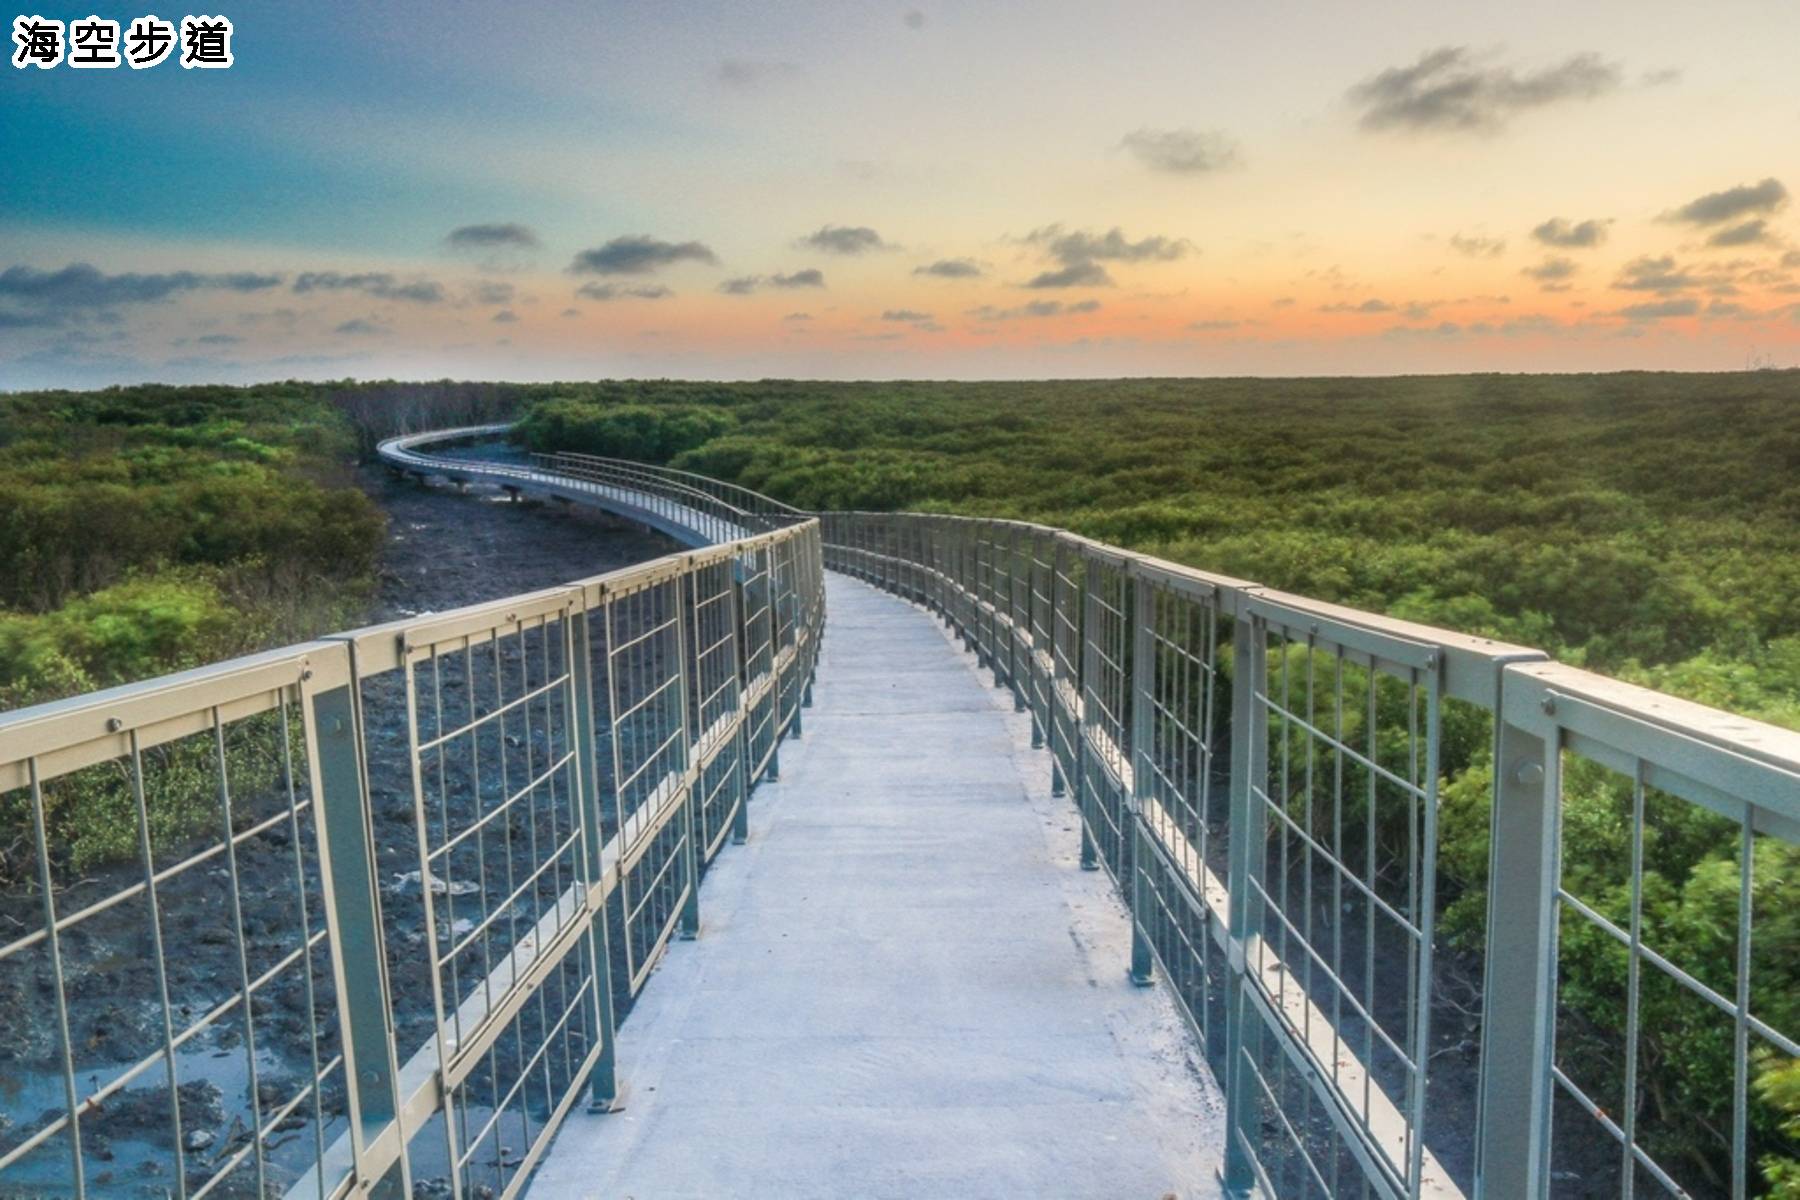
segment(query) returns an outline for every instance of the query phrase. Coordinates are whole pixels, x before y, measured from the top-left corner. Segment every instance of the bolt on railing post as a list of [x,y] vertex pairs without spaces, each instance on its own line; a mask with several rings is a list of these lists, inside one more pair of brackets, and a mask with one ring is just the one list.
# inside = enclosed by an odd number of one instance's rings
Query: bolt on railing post
[[[570,618],[570,665],[575,704],[575,736],[580,750],[576,757],[579,816],[584,828],[585,863],[590,886],[597,886],[603,879],[602,848],[604,841],[602,815],[596,759],[598,736],[594,705],[593,658],[585,593]],[[594,912],[589,938],[594,965],[599,1028],[603,1043],[589,1082],[589,1111],[612,1112],[618,1097],[610,939],[605,903]]]
[[1132,930],[1130,977],[1134,985],[1149,986],[1153,981],[1153,950],[1146,930],[1151,913],[1144,870],[1140,869],[1140,855],[1145,852],[1142,801],[1152,788],[1153,702],[1155,693],[1154,590],[1129,571],[1126,579],[1134,594],[1131,606],[1133,632],[1131,677],[1129,685],[1132,743],[1128,824],[1129,850],[1126,860],[1130,878],[1126,893],[1130,903]]
[[389,1137],[400,1140],[398,1068],[370,806],[363,764],[362,715],[352,648],[343,644],[326,680],[327,663],[317,663],[302,676],[303,724],[312,793],[316,798],[321,881],[340,1023],[355,1175],[359,1184],[372,1187],[385,1171],[365,1158],[372,1144]]
[[1518,725],[1517,703],[1507,704],[1507,671],[1502,671],[1497,699],[1482,1035],[1475,1176],[1475,1200],[1536,1200],[1549,1194],[1550,1168],[1549,1150],[1557,943],[1556,895],[1559,847],[1560,759],[1553,728],[1538,733]]
[[1262,708],[1255,697],[1263,676],[1266,647],[1263,622],[1241,611],[1234,622],[1228,883],[1229,913],[1226,988],[1227,1053],[1226,1070],[1226,1148],[1223,1184],[1228,1196],[1250,1197],[1255,1185],[1250,1144],[1258,1135],[1256,1084],[1250,1062],[1250,1037],[1262,1019],[1252,1011],[1247,976],[1249,942],[1259,934],[1260,920],[1253,919],[1251,876],[1253,860],[1264,850],[1265,818],[1258,792],[1266,786],[1268,746]]

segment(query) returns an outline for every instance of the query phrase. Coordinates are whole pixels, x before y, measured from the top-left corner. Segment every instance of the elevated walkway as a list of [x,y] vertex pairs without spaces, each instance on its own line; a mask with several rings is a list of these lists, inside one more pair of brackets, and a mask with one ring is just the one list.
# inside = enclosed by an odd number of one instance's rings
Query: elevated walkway
[[835,574],[826,586],[831,617],[804,739],[784,747],[781,778],[751,801],[749,843],[716,861],[702,892],[700,940],[674,945],[618,1036],[626,1092],[621,1112],[571,1115],[529,1187],[533,1198],[578,1197],[1193,1197],[1217,1195],[1224,1106],[1167,991],[1129,984],[1129,918],[1105,874],[1078,869],[1079,818],[1068,800],[1051,799],[1048,758],[1029,749],[1029,725],[922,609]]

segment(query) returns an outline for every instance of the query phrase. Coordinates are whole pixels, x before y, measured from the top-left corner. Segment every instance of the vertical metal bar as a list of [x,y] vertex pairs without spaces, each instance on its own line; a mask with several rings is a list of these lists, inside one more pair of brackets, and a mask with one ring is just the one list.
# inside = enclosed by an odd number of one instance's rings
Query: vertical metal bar
[[1749,1019],[1752,960],[1751,949],[1754,903],[1755,806],[1747,801],[1742,815],[1741,856],[1739,881],[1735,994],[1733,1005],[1733,1065],[1734,1079],[1732,1145],[1732,1200],[1744,1200],[1748,1176],[1749,1072]]
[[734,844],[745,844],[748,834],[748,804],[750,792],[751,749],[749,745],[750,718],[745,702],[744,683],[747,659],[742,628],[742,585],[739,581],[735,557],[726,560],[726,590],[729,595],[728,629],[733,648],[732,675],[734,726],[732,737],[737,764],[738,805],[734,818],[732,837]]
[[[326,1152],[318,1021],[312,949],[311,907],[309,903],[298,795],[295,779],[289,693],[284,689],[279,698],[280,728],[283,776],[288,808],[290,842],[293,850],[296,893],[301,921],[303,956],[302,960],[311,1070],[313,1134],[315,1156],[313,1172],[321,1200],[325,1193],[324,1161]],[[162,983],[166,1033],[172,1032],[169,1023],[166,978]],[[313,804],[314,823],[316,829],[318,808]],[[159,943],[159,975],[163,974]],[[136,759],[136,736],[134,731],[133,755]],[[180,1140],[179,1124],[176,1125],[177,1144]]]
[[[370,812],[362,763],[361,719],[353,652],[347,647],[346,682],[320,690],[308,686],[303,674],[303,719],[321,862],[321,881],[339,1015],[350,1116],[350,1132],[358,1182],[372,1187],[377,1182],[364,1167],[370,1144],[387,1135],[398,1139],[398,1074]],[[410,1195],[409,1169],[402,1153],[403,1180]]]
[[[686,895],[680,919],[679,935],[682,940],[692,940],[698,936],[700,922],[699,903],[700,876],[696,808],[700,801],[700,779],[688,769],[694,761],[694,741],[697,731],[691,726],[689,709],[694,683],[689,667],[686,642],[689,635],[689,614],[684,612],[684,595],[690,602],[696,598],[693,590],[696,573],[692,561],[684,561],[681,571],[669,584],[671,595],[671,618],[675,632],[674,658],[677,676],[675,707],[681,723],[680,786],[683,790],[683,868],[686,885]],[[666,712],[667,704],[657,706]],[[697,606],[693,615],[697,619]]]
[[[1409,808],[1421,813],[1419,877],[1419,892],[1414,917],[1417,924],[1416,979],[1411,1101],[1408,1133],[1409,1143],[1408,1186],[1416,1195],[1422,1186],[1427,1073],[1430,1054],[1430,1031],[1432,1010],[1437,850],[1438,764],[1440,743],[1441,661],[1435,653],[1428,660],[1429,670],[1424,689],[1426,704],[1426,752],[1423,781],[1416,780],[1420,767],[1416,753],[1412,754],[1413,778],[1423,785],[1422,804],[1415,804],[1413,796],[1408,796]],[[1409,712],[1416,713],[1419,684],[1416,674],[1409,682]]]
[[[184,1138],[179,1105],[180,1083],[174,1044],[173,1016],[168,983],[167,962],[160,924],[160,905],[138,733],[134,728],[129,737],[132,792],[135,806],[149,915],[159,994],[163,1017],[164,1055],[170,1090],[170,1102],[177,1195],[185,1198],[187,1191]],[[314,1043],[314,1077],[317,1081],[316,1033]],[[307,974],[310,986],[310,956]],[[299,895],[304,905],[303,887]]]
[[[583,849],[590,892],[603,882],[603,819],[598,784],[597,737],[593,698],[592,654],[588,613],[583,596],[570,613],[570,664],[575,706],[575,737],[580,748],[576,761],[579,795],[578,816],[583,828]],[[589,1111],[613,1112],[618,1095],[610,947],[605,899],[592,913],[589,937],[594,966],[598,1029],[602,1038],[602,1048],[589,1082]]]
[[[426,808],[419,726],[420,711],[415,648],[406,644],[402,648],[400,669],[404,678],[408,748],[414,817],[420,867],[420,884],[438,1056],[441,1071],[448,1067],[452,1053],[443,985],[443,974],[432,885],[434,880],[428,817]],[[455,1121],[448,1118],[453,1107],[446,1095],[446,1139],[452,1166],[463,1162]],[[453,1200],[462,1200],[462,1170],[452,1169],[450,1179]],[[438,670],[435,648],[428,645],[423,648],[423,661],[430,661],[435,682]],[[497,647],[500,633],[496,629],[493,640]],[[445,783],[440,772],[440,792]],[[377,930],[377,953],[381,944]]]
[[217,795],[223,830],[226,863],[231,892],[230,906],[242,998],[248,1087],[252,1114],[252,1142],[259,1195],[267,1195],[266,1165],[264,1149],[253,998],[244,928],[240,878],[232,818],[232,799],[222,717],[216,706],[211,711],[215,763],[218,773]]
[[1133,607],[1133,656],[1131,676],[1132,762],[1132,785],[1127,819],[1130,842],[1128,899],[1132,915],[1131,981],[1140,987],[1153,984],[1153,953],[1145,928],[1149,915],[1150,902],[1142,875],[1144,862],[1142,800],[1152,786],[1152,728],[1157,656],[1153,636],[1155,590],[1141,579],[1135,579]]
[[1247,945],[1259,922],[1252,921],[1251,865],[1262,848],[1264,813],[1256,792],[1264,786],[1267,754],[1266,731],[1256,693],[1260,687],[1265,655],[1264,626],[1260,619],[1240,611],[1234,626],[1232,749],[1230,772],[1229,918],[1226,987],[1227,1054],[1226,1075],[1227,1104],[1224,1190],[1233,1197],[1247,1197],[1254,1191],[1256,1171],[1247,1143],[1259,1133],[1255,1117],[1257,1088],[1251,1063],[1250,1027],[1261,1018],[1252,1010],[1247,978]]
[[28,759],[29,786],[43,910],[62,1056],[64,1094],[68,1115],[69,1142],[72,1159],[72,1179],[77,1200],[86,1195],[83,1158],[80,1139],[78,1090],[76,1086],[60,942],[55,909],[54,886],[46,828],[45,806],[36,758]]
[[[1559,860],[1560,757],[1554,740],[1520,727],[1504,715],[1497,717],[1479,1102],[1477,1122],[1476,1200],[1532,1200],[1549,1195],[1551,1088],[1557,941],[1555,894]],[[1507,674],[1503,670],[1498,701],[1504,698]]]

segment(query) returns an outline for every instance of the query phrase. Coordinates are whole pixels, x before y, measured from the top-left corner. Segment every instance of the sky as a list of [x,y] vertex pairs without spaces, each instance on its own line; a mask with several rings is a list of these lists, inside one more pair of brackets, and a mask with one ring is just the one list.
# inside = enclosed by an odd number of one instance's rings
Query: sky
[[[1402,0],[816,3],[242,3],[214,0],[233,27],[230,69],[154,68],[0,70],[0,390],[144,382],[247,382],[287,378],[988,378],[1735,369],[1800,365],[1800,5],[1787,0],[1522,0],[1484,5]],[[60,20],[187,16],[175,9],[37,6],[25,14]]]

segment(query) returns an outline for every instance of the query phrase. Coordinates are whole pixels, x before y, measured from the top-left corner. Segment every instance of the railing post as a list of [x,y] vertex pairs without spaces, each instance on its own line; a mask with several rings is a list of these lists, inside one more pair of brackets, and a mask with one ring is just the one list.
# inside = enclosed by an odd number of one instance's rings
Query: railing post
[[1140,987],[1153,984],[1153,951],[1145,926],[1151,914],[1140,857],[1145,852],[1141,802],[1152,786],[1151,756],[1154,738],[1154,702],[1156,674],[1156,649],[1153,635],[1155,593],[1133,570],[1126,569],[1126,582],[1132,589],[1132,659],[1130,691],[1132,745],[1128,824],[1129,850],[1126,861],[1130,877],[1127,889],[1132,920],[1131,981]]
[[1093,835],[1094,820],[1090,814],[1090,807],[1098,804],[1098,798],[1090,799],[1094,791],[1087,765],[1089,754],[1088,726],[1094,715],[1088,711],[1086,684],[1091,675],[1089,659],[1096,621],[1090,621],[1093,577],[1094,573],[1083,560],[1080,586],[1076,597],[1077,631],[1076,677],[1074,694],[1081,706],[1081,714],[1077,723],[1073,761],[1075,778],[1070,783],[1074,790],[1077,810],[1081,817],[1080,868],[1089,871],[1098,870],[1100,865],[1098,847]]
[[1259,1123],[1253,1115],[1261,1108],[1250,1062],[1250,1035],[1262,1019],[1252,1010],[1247,977],[1249,944],[1260,922],[1253,921],[1250,881],[1253,861],[1263,850],[1265,822],[1262,803],[1256,792],[1266,786],[1267,741],[1256,695],[1264,672],[1265,638],[1262,621],[1240,609],[1234,624],[1230,782],[1229,907],[1226,1013],[1227,1027],[1225,1193],[1234,1197],[1249,1197],[1256,1186],[1249,1141],[1258,1136]]
[[698,936],[700,921],[699,903],[701,850],[697,845],[700,834],[696,811],[700,786],[697,772],[693,770],[695,730],[690,722],[690,704],[693,686],[687,643],[692,633],[691,624],[697,613],[695,590],[697,573],[690,558],[685,560],[674,582],[676,642],[675,658],[679,697],[677,703],[682,729],[683,760],[681,765],[685,792],[682,802],[684,830],[683,868],[687,887],[678,933],[681,940],[693,940]]
[[1536,1200],[1549,1194],[1550,1162],[1549,1148],[1557,943],[1555,892],[1558,877],[1560,760],[1553,729],[1537,732],[1521,726],[1516,697],[1508,703],[1507,672],[1502,669],[1497,700],[1482,1036],[1475,1177],[1475,1200]]
[[735,693],[736,723],[732,736],[737,763],[738,804],[733,823],[732,844],[743,845],[748,839],[748,806],[752,786],[749,735],[749,712],[744,685],[747,668],[747,655],[742,614],[743,604],[743,586],[738,577],[737,558],[735,554],[728,561],[730,568],[726,589],[730,597],[729,625],[733,647],[733,680]]
[[[596,761],[598,738],[593,701],[593,664],[586,592],[570,616],[571,643],[570,664],[575,703],[575,734],[579,749],[576,760],[580,818],[584,826],[585,863],[591,888],[602,883],[603,824]],[[610,939],[604,900],[594,913],[590,936],[590,952],[594,958],[599,1027],[604,1042],[589,1082],[589,1111],[613,1112],[618,1096]]]
[[[1062,629],[1061,615],[1064,603],[1061,568],[1064,546],[1053,537],[1049,553],[1049,628],[1051,664],[1051,691],[1048,712],[1050,728],[1045,732],[1051,754],[1053,798],[1066,796],[1069,784],[1057,754],[1056,733],[1061,697],[1060,683],[1068,677],[1059,645]],[[1076,680],[1069,680],[1071,686],[1078,686]]]
[[399,1119],[398,1068],[370,806],[363,764],[362,712],[352,647],[341,643],[332,652],[312,657],[302,676],[303,723],[312,793],[316,798],[321,882],[342,1037],[352,1151],[358,1184],[372,1188],[389,1162],[400,1160],[406,1193],[411,1191]]

